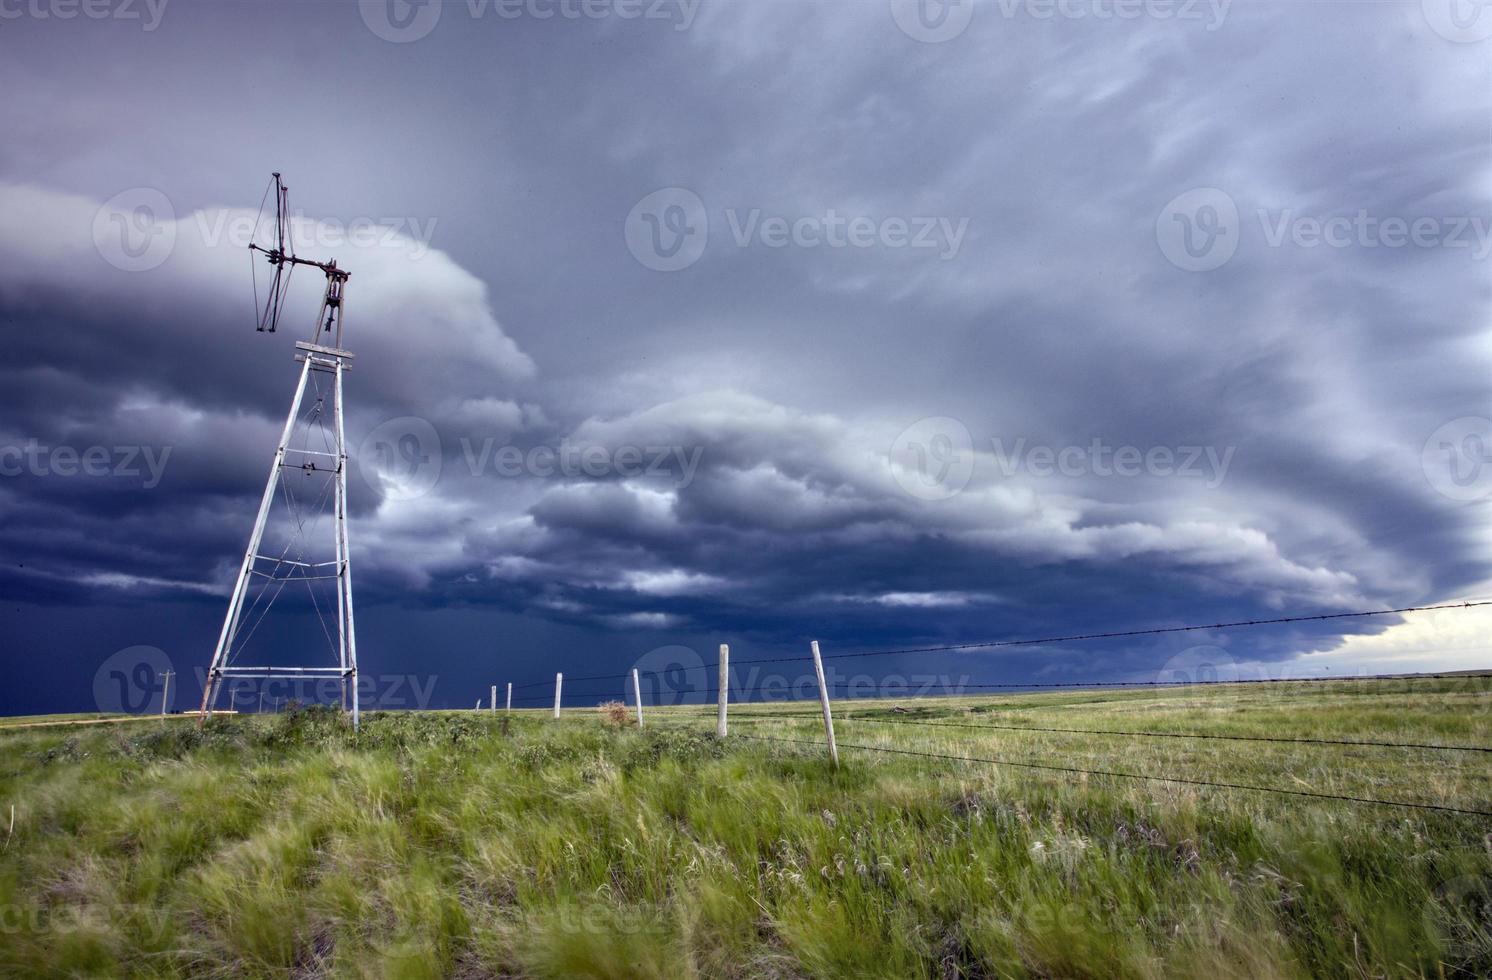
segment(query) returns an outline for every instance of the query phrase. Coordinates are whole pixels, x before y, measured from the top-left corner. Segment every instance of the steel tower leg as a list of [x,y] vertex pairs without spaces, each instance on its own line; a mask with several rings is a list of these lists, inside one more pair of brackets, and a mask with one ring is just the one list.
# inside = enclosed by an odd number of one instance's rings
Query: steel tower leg
[[343,678],[344,699],[349,686],[353,728],[357,729],[360,722],[360,705],[358,687],[356,645],[351,578],[350,551],[346,518],[347,502],[347,474],[348,460],[345,441],[343,401],[343,377],[346,364],[338,357],[335,371],[333,407],[335,422],[338,465],[335,507],[336,521],[338,568],[339,643]]
[[222,671],[234,643],[253,566],[258,551],[288,448],[300,410],[311,368],[309,356],[304,362],[299,380],[279,443],[249,541],[205,683],[199,725],[203,723],[214,707],[222,680]]

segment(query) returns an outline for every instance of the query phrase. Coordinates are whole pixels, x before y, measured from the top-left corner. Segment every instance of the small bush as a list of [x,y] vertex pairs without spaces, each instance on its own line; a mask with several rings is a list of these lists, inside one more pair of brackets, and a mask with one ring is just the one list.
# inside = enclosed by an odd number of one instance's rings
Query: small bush
[[614,700],[599,704],[598,710],[604,723],[611,726],[620,727],[631,724],[632,719],[624,702]]

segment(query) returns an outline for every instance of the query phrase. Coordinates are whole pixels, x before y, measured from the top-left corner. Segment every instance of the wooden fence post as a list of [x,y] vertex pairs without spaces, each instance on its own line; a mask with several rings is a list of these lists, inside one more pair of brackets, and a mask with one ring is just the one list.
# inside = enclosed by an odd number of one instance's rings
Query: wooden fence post
[[818,687],[829,752],[834,765],[838,766],[838,757],[831,712],[829,694],[827,688],[818,641],[811,641],[811,648]]
[[490,689],[489,710],[490,713],[495,713],[496,707],[496,693],[497,689],[496,685],[492,685]]
[[634,688],[634,696],[635,702],[637,723],[640,730],[643,726],[643,708],[640,688],[639,671],[635,666],[632,670],[632,677]]
[[562,673],[556,673],[556,679],[554,709],[554,718],[559,719],[561,715],[561,698],[563,675]]
[[727,716],[729,677],[729,669],[728,665],[729,649],[728,644],[720,644],[719,651],[718,706],[717,711],[717,738],[724,739],[727,735]]
[[506,712],[511,713],[512,693],[512,682],[507,682],[506,707]]

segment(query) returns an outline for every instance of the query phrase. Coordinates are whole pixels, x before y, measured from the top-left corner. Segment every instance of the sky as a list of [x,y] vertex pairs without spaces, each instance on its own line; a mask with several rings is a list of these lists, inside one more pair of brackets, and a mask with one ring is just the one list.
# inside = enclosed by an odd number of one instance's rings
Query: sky
[[[320,0],[291,3],[152,0],[0,0],[0,330],[0,633],[7,672],[0,713],[195,707],[297,378],[294,342],[310,338],[321,284],[305,269],[294,278],[280,332],[254,331],[268,269],[245,246],[266,233],[261,202],[271,171],[285,175],[297,253],[347,268],[349,527],[365,707],[468,707],[512,680],[520,705],[552,696],[552,677],[645,673],[652,697],[702,697],[719,644],[729,644],[743,696],[777,682],[802,694],[818,639],[836,685],[854,693],[946,692],[979,684],[1294,677],[1486,667],[1492,616],[1480,609],[839,660],[838,654],[1438,604],[1486,596],[1492,461],[1488,272],[1492,233],[1492,6],[1457,0],[1354,2],[1163,0]],[[308,596],[287,595],[253,637],[271,663],[330,663],[323,620]],[[575,705],[623,694],[621,678],[569,684]],[[279,685],[270,702],[319,694]]]

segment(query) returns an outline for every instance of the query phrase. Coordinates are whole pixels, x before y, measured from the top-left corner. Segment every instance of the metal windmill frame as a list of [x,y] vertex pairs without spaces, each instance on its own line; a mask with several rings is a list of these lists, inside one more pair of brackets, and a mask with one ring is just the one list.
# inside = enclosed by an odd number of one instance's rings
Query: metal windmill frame
[[[275,244],[267,248],[251,241],[250,252],[263,255],[274,270],[268,296],[261,308],[256,298],[259,332],[276,332],[294,269],[303,266],[321,270],[327,281],[310,342],[296,342],[300,375],[204,685],[201,713],[202,722],[213,713],[223,682],[241,679],[334,679],[340,682],[343,706],[350,709],[353,727],[359,724],[356,645],[347,522],[347,456],[344,427],[343,378],[354,355],[342,348],[344,292],[351,274],[332,261],[322,262],[298,257],[294,251],[287,188],[278,173],[274,173],[269,191],[275,194]],[[288,583],[300,581],[330,580],[336,579],[336,665],[289,666],[236,665],[233,660]],[[306,562],[288,559],[289,544],[281,555],[263,554],[261,548],[277,489],[290,501],[282,472],[288,468],[318,473],[318,461],[329,476],[333,497],[335,560],[328,562]],[[327,451],[296,447],[292,444],[309,384],[320,390],[319,378],[330,376],[332,447]],[[325,395],[319,396],[311,414],[324,420]],[[247,601],[255,579],[262,579],[260,592],[251,605]],[[267,595],[269,600],[252,624],[246,622]],[[297,537],[306,531],[304,522],[297,519]],[[330,345],[319,343],[324,333],[332,336]]]

